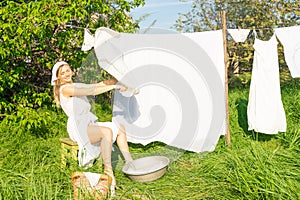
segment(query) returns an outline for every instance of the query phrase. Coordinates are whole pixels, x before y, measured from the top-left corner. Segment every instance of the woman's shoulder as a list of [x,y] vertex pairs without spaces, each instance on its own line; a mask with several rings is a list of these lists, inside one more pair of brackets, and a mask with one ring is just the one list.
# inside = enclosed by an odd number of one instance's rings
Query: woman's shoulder
[[99,84],[92,84],[86,83],[76,82],[72,84],[74,85],[73,86],[77,88],[88,88],[97,86]]
[[66,83],[68,84],[64,84],[60,86],[60,90],[62,90],[64,88],[69,86],[70,87],[71,86],[72,88],[73,84],[74,83]]
[[63,85],[60,87],[60,91],[62,94],[67,93],[69,93],[69,91],[72,91],[76,88],[85,88],[86,86],[86,84],[82,83],[75,82],[77,83],[75,83],[71,82],[73,83],[68,83]]
[[76,83],[73,83],[74,87],[80,88],[85,87],[86,84],[78,82],[74,82]]

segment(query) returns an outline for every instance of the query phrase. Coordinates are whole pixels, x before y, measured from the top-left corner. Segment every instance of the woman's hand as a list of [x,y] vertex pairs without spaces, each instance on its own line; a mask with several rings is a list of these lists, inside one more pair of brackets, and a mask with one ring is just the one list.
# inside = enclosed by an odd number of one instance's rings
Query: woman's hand
[[121,91],[119,92],[124,92],[129,88],[127,86],[123,85],[116,85],[116,88],[114,89]]

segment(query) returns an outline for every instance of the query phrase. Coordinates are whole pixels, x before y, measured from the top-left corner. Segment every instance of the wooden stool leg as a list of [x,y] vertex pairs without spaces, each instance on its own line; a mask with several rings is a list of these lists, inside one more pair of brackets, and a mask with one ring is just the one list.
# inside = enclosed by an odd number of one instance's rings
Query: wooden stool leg
[[61,167],[64,168],[66,167],[70,160],[68,159],[74,159],[76,162],[77,158],[78,147],[77,143],[68,138],[62,138],[60,139],[61,145]]
[[78,157],[77,153],[78,151],[77,147],[72,147],[70,151],[71,151],[70,154],[71,154],[71,158],[75,160],[77,160],[77,155]]
[[65,168],[66,166],[66,155],[68,154],[68,150],[66,146],[64,146],[66,145],[62,143],[61,146],[61,168]]

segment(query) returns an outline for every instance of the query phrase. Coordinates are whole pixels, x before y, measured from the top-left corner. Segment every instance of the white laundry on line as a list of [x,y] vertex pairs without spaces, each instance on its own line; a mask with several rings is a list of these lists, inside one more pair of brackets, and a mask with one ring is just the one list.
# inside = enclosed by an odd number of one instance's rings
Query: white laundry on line
[[277,46],[278,43],[274,34],[269,41],[262,41],[256,37],[255,41],[253,46],[255,50],[254,55],[253,66],[249,97],[247,112],[248,120],[248,129],[267,134],[276,134],[279,132],[286,132],[286,120],[283,105],[281,100],[278,59]]
[[293,78],[300,77],[300,26],[291,26],[293,27],[289,27],[277,28],[275,29],[275,33],[277,37],[282,44],[284,48],[284,54],[285,60],[287,64],[291,74]]
[[[129,142],[147,144],[156,141],[160,141],[166,144],[187,150],[198,152],[205,151],[213,151],[220,136],[224,134],[225,111],[224,66],[222,30],[185,34],[135,34],[117,33],[104,42],[100,37],[98,45],[96,37],[94,46],[99,65],[121,82],[129,87],[139,89],[139,94],[135,95],[115,91],[112,121],[125,125]],[[103,35],[110,34],[102,28]]]
[[245,41],[247,38],[249,34],[250,30],[251,29],[227,29],[227,30],[232,37],[234,41],[238,43],[239,42],[245,42]]

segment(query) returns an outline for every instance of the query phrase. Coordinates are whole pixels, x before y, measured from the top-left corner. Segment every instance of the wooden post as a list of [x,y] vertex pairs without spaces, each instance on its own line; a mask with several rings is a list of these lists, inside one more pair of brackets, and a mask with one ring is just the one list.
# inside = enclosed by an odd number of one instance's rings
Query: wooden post
[[221,11],[222,17],[222,27],[223,39],[224,57],[225,76],[225,98],[226,116],[226,123],[225,127],[226,131],[225,136],[227,146],[230,146],[230,136],[229,119],[229,115],[228,98],[228,64],[227,47],[226,26],[226,13],[225,11]]

